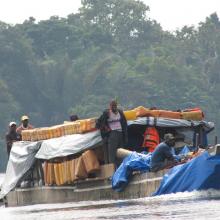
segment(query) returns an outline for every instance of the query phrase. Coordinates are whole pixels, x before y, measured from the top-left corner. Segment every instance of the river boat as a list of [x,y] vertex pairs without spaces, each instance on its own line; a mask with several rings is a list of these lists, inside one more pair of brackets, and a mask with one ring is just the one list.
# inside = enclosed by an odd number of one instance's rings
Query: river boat
[[[50,161],[57,158],[66,158],[70,156],[80,155],[87,150],[92,149],[102,149],[102,140],[99,130],[94,130],[83,134],[78,134],[66,135],[59,137],[46,140],[34,141],[22,141],[14,143],[8,163],[6,173],[5,179],[2,186],[1,196],[7,206],[17,206],[38,204],[53,203],[75,202],[93,200],[113,200],[134,199],[149,196],[158,189],[164,175],[169,170],[163,170],[155,173],[151,172],[142,173],[137,171],[133,173],[128,186],[121,192],[117,192],[112,189],[111,178],[115,170],[115,164],[101,164],[102,171],[99,171],[97,175],[90,176],[82,179],[78,179],[71,183],[67,184],[62,184],[58,186],[55,184],[49,185],[45,185],[45,177],[40,173],[30,187],[21,187],[21,182],[25,177],[32,166],[37,163],[41,165],[46,161]],[[214,129],[214,123],[201,120],[197,121],[182,119],[175,119],[159,117],[142,117],[128,121],[128,132],[129,138],[127,150],[140,152],[144,149],[139,147],[142,141],[143,134],[147,126],[155,126],[158,130],[161,137],[166,133],[174,132],[180,134],[176,149],[178,151],[185,145],[207,148],[207,134]]]

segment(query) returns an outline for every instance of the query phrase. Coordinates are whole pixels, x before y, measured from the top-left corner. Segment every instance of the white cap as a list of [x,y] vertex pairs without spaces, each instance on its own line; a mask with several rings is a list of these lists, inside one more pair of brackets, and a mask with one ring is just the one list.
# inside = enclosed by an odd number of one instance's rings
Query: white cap
[[9,125],[10,127],[17,124],[15,123],[17,122],[10,122]]

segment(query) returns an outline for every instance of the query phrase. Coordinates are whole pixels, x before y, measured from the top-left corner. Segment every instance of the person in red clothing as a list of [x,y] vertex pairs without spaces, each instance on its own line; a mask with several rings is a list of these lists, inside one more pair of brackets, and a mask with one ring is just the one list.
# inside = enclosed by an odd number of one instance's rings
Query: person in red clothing
[[144,141],[142,145],[144,147],[149,151],[147,152],[153,152],[157,146],[160,142],[160,138],[157,130],[155,127],[150,127],[152,126],[148,127],[147,127],[144,134]]
[[30,124],[29,123],[29,117],[26,115],[25,115],[21,117],[21,125],[17,128],[16,132],[20,134],[21,134],[22,130],[27,130],[35,128]]

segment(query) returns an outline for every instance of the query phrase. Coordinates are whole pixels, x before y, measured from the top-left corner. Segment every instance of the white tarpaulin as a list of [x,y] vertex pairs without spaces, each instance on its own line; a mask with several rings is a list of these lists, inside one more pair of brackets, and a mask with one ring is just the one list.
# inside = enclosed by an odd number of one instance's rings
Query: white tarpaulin
[[51,159],[57,157],[61,157],[66,156],[71,154],[75,154],[83,151],[101,142],[102,140],[99,129],[95,131],[83,134],[79,134],[69,135],[57,138],[55,138],[43,141],[40,148],[35,157],[39,159],[47,159],[45,160]]
[[2,198],[15,187],[18,182],[23,176],[30,168],[33,164],[35,160],[35,155],[37,151],[38,151],[41,144],[41,142],[26,142],[22,141],[20,142],[15,142],[12,147],[9,159],[7,166],[5,177],[1,187],[0,198]]

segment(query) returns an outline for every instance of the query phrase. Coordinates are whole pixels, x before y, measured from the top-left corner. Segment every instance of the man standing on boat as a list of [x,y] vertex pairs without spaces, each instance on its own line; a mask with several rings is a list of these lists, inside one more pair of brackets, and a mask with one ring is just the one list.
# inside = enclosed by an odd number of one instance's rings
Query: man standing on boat
[[156,148],[152,154],[151,163],[151,171],[156,172],[163,169],[170,167],[177,164],[177,162],[172,152],[172,148],[174,147],[175,143],[175,137],[170,133],[164,135],[164,142],[160,143]]
[[122,147],[126,144],[127,140],[127,121],[122,110],[118,109],[116,100],[112,100],[110,103],[109,108],[104,111],[97,121],[96,127],[100,129],[103,140],[104,146],[105,162],[110,163],[115,163],[116,161],[116,155],[117,149],[118,147]]
[[29,117],[25,115],[21,117],[21,125],[17,128],[16,132],[17,130],[17,133],[21,134],[22,130],[27,130],[35,128],[30,124],[29,123]]
[[18,141],[22,140],[21,139],[21,135],[16,132],[16,122],[10,122],[9,125],[9,131],[7,132],[5,137],[6,141],[7,149],[8,157],[9,157],[13,142]]

